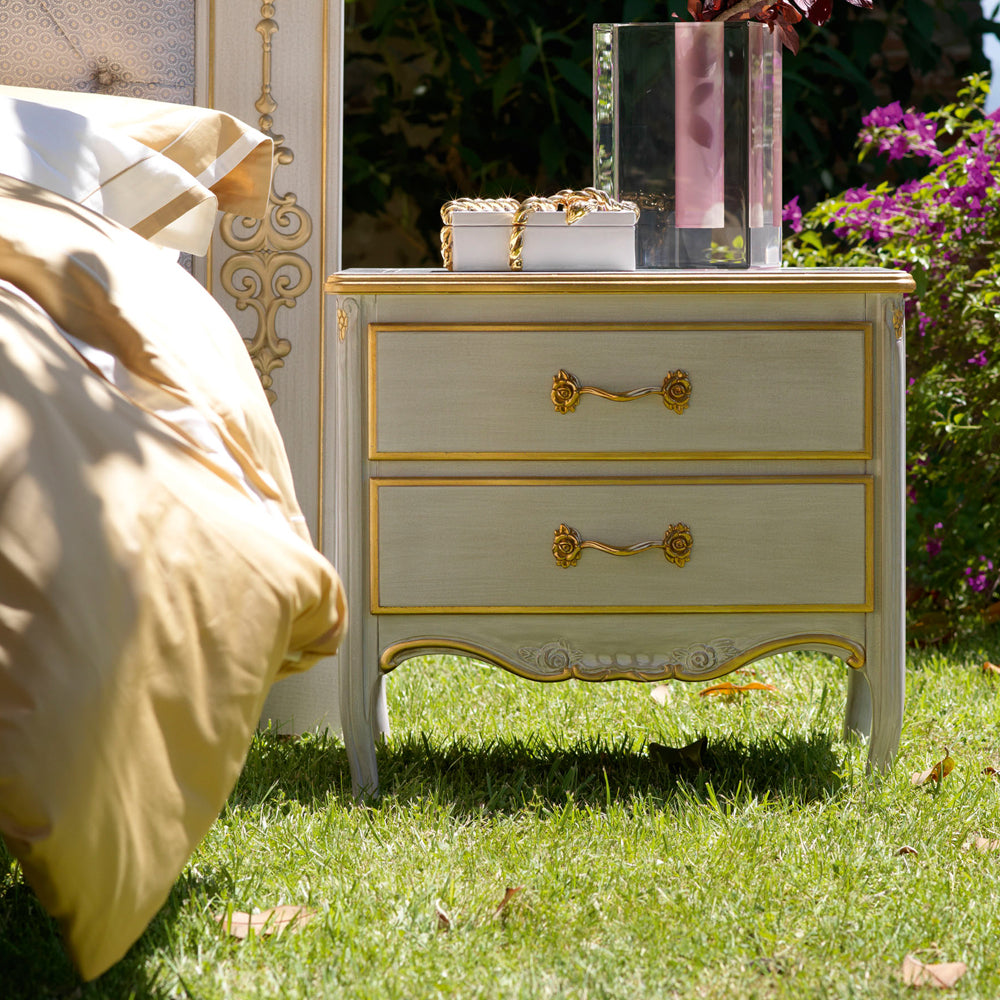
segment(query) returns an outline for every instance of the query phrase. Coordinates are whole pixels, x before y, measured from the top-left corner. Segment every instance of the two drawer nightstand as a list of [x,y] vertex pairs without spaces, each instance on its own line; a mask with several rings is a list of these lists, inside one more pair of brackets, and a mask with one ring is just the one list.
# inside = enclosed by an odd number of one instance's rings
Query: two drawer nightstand
[[888,768],[898,744],[903,710],[904,437],[903,294],[914,287],[907,273],[875,269],[777,269],[764,271],[643,271],[624,274],[458,274],[441,271],[343,271],[326,281],[338,312],[335,386],[327,412],[325,481],[327,550],[344,579],[353,618],[340,657],[341,714],[356,792],[377,790],[375,743],[387,726],[382,679],[409,656],[448,651],[486,661],[533,680],[708,680],[780,650],[814,649],[840,656],[849,666],[845,730],[869,738],[869,765]]

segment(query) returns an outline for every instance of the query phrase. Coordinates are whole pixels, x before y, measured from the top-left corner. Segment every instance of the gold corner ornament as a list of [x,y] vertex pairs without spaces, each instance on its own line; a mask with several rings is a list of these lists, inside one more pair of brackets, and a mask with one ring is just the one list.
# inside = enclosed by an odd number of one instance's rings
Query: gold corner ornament
[[666,560],[679,567],[683,567],[690,559],[693,548],[693,537],[690,528],[682,523],[669,525],[661,541],[649,541],[637,543],[626,547],[616,547],[592,540],[584,540],[575,529],[561,523],[554,533],[552,552],[557,565],[561,568],[570,568],[577,564],[584,548],[591,548],[616,556],[629,556],[654,548],[662,549]]
[[531,215],[537,212],[564,212],[567,225],[571,225],[588,214],[600,211],[633,211],[638,219],[640,208],[632,201],[615,201],[603,190],[590,187],[580,190],[564,189],[549,197],[531,196],[521,201],[513,198],[487,199],[465,198],[449,201],[440,209],[443,226],[440,234],[442,259],[445,269],[453,270],[453,214],[455,210],[482,212],[493,212],[513,215],[508,247],[508,268],[513,271],[521,271],[523,267],[523,252],[524,230]]
[[904,308],[900,297],[895,297],[888,303],[888,309],[891,318],[890,320],[896,340],[901,340],[904,333]]
[[555,410],[562,414],[574,411],[582,394],[590,394],[616,402],[626,402],[649,395],[661,395],[664,406],[678,414],[682,414],[689,404],[692,392],[692,385],[689,374],[682,370],[668,371],[661,386],[639,388],[623,393],[614,393],[592,386],[582,386],[576,376],[561,368],[553,378],[551,393],[551,397]]
[[295,307],[297,298],[307,291],[312,282],[312,269],[305,257],[297,252],[312,236],[312,221],[293,193],[278,194],[275,186],[279,167],[292,163],[295,155],[284,143],[284,137],[273,133],[273,115],[277,108],[271,86],[272,37],[280,29],[274,18],[276,3],[267,1],[260,6],[261,19],[255,29],[262,39],[262,86],[254,108],[260,113],[259,129],[275,141],[274,166],[267,210],[260,220],[225,212],[220,223],[220,236],[226,245],[237,252],[225,260],[220,269],[220,282],[227,292],[235,298],[237,310],[252,309],[258,323],[252,337],[244,339],[269,401],[275,402],[272,371],[282,366],[292,344],[278,334],[277,325],[279,310]]

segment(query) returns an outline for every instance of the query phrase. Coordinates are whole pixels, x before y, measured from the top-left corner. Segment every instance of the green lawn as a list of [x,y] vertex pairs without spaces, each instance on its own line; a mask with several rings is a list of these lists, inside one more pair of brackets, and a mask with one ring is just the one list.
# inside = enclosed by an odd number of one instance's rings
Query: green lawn
[[[1000,686],[980,669],[994,655],[985,647],[910,658],[904,736],[895,768],[881,784],[864,778],[864,750],[839,740],[847,671],[840,662],[807,655],[778,656],[729,679],[766,681],[778,689],[727,702],[699,696],[704,684],[671,683],[661,706],[643,684],[532,684],[493,668],[446,657],[410,661],[388,679],[393,738],[379,754],[383,794],[376,805],[355,806],[340,740],[312,737],[289,741],[261,733],[227,808],[180,878],[164,910],[125,959],[97,982],[80,986],[59,948],[57,935],[8,859],[0,887],[0,998],[215,998],[437,997],[610,998],[875,997],[914,996],[896,977],[907,952],[928,962],[965,961],[969,967],[952,996],[999,997],[1000,854],[969,849],[973,837],[1000,838],[1000,780],[983,772],[1000,761]],[[217,914],[301,903],[316,912],[310,924],[276,936],[236,940],[219,930]],[[940,785],[913,788],[910,775],[939,761],[948,748],[957,766]],[[707,736],[700,767],[648,744],[678,748]],[[521,887],[499,912],[507,887]]]

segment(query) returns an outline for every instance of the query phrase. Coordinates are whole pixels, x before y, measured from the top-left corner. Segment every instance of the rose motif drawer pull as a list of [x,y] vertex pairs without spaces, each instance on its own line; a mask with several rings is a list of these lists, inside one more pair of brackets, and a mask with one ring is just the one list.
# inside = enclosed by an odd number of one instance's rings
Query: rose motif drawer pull
[[615,556],[627,556],[653,548],[662,548],[666,560],[681,568],[689,561],[693,546],[693,538],[690,528],[682,522],[674,525],[669,525],[662,540],[641,542],[627,547],[621,548],[610,546],[594,540],[583,540],[576,530],[562,523],[554,533],[552,552],[557,564],[562,568],[569,568],[576,565],[584,548],[592,548]]
[[597,387],[589,386],[581,386],[577,378],[565,370],[560,370],[553,378],[551,397],[556,411],[560,413],[573,412],[582,394],[592,394],[611,401],[624,402],[654,394],[661,395],[665,406],[680,415],[687,407],[691,396],[692,386],[688,373],[682,370],[668,371],[661,386],[640,388],[619,394],[606,391]]

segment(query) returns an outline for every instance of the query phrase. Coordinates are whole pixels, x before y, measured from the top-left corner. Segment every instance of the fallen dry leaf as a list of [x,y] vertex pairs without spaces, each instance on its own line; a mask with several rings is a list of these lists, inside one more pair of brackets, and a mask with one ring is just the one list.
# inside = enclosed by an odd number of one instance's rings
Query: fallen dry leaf
[[983,774],[987,776],[994,777],[1000,775],[1000,770],[993,766],[988,766],[983,770]]
[[908,985],[915,986],[927,986],[939,988],[953,988],[957,982],[967,971],[967,965],[962,962],[951,962],[927,964],[923,963],[912,954],[908,954],[904,959],[900,975],[903,982]]
[[437,919],[437,924],[438,930],[447,931],[451,929],[451,918],[441,905],[440,902],[435,902],[435,908]]
[[987,661],[982,664],[982,671],[991,675],[1000,675],[1000,666],[988,661]]
[[773,685],[754,681],[743,685],[735,685],[727,681],[701,690],[698,694],[702,697],[717,696],[733,698],[757,690],[773,692],[777,690]]
[[302,906],[290,905],[283,905],[251,914],[245,912],[235,911],[230,914],[219,915],[215,918],[229,935],[245,940],[251,932],[264,936],[280,932],[286,929],[296,929],[306,924],[315,916],[315,912]]
[[966,845],[983,853],[1000,850],[1000,840],[986,838],[978,834]]
[[669,690],[669,686],[664,684],[659,684],[650,691],[650,695],[658,704],[662,706],[665,704]]
[[504,896],[494,911],[493,916],[495,917],[501,913],[513,897],[523,890],[523,886],[512,887],[508,886],[506,889]]
[[955,768],[955,762],[946,749],[944,758],[926,771],[914,772],[911,776],[911,783],[915,788],[932,783],[938,784]]
[[908,845],[903,845],[895,852],[897,856],[912,855],[918,855],[918,851],[914,848]]

